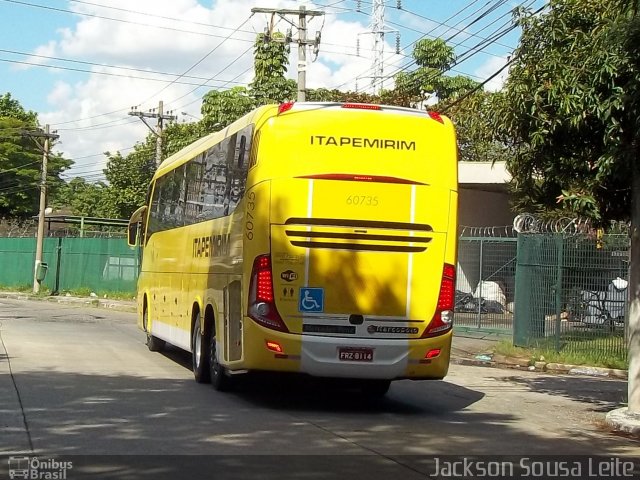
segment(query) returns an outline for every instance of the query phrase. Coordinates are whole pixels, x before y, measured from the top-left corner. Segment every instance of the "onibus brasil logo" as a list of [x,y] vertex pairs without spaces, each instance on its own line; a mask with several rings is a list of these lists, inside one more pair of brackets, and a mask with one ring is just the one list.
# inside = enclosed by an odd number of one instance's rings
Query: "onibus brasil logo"
[[12,456],[8,458],[9,474],[10,479],[41,480],[67,480],[67,471],[73,468],[72,462],[68,461],[61,461],[54,459],[42,459],[37,457],[19,456]]

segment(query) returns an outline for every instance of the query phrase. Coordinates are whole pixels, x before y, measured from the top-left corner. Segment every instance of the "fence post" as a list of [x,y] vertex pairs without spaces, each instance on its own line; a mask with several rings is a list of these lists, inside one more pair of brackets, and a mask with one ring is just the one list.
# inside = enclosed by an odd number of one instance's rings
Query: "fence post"
[[517,243],[515,285],[513,331],[513,344],[516,346],[529,346],[531,331],[531,294],[530,267],[524,263],[528,256],[528,243],[523,235],[518,234],[517,239]]
[[477,328],[480,329],[482,325],[481,326],[482,320],[481,314],[482,304],[482,297],[483,267],[483,240],[481,237],[480,241],[479,260],[479,285],[478,292],[479,292],[477,301],[478,305],[477,314]]
[[61,256],[62,258],[62,242],[63,238],[59,236],[57,240],[56,255],[56,270],[54,287],[52,292],[53,296],[59,294],[60,280]]
[[555,347],[556,351],[560,351],[560,340],[562,300],[563,265],[563,259],[564,241],[561,235],[556,235],[557,251],[557,270],[555,290],[555,307],[556,312],[555,323]]

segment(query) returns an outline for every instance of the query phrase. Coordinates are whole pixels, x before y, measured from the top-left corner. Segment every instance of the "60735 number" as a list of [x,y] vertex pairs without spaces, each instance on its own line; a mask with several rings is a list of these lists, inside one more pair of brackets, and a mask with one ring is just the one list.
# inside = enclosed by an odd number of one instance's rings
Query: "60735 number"
[[349,195],[346,200],[346,205],[365,206],[378,206],[379,201],[377,196],[357,195]]

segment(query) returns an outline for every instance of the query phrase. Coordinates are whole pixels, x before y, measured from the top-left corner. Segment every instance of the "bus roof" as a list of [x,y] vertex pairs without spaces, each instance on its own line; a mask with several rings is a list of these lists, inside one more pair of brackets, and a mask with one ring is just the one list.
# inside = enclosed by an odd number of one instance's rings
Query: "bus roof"
[[203,152],[223,139],[254,122],[258,128],[271,117],[287,112],[294,112],[333,109],[351,109],[378,110],[383,112],[417,116],[431,118],[442,123],[450,123],[449,119],[434,112],[404,107],[387,105],[341,102],[287,102],[279,105],[273,104],[258,107],[221,130],[207,135],[186,146],[163,161],[155,173],[153,179],[160,177],[178,167],[190,159]]

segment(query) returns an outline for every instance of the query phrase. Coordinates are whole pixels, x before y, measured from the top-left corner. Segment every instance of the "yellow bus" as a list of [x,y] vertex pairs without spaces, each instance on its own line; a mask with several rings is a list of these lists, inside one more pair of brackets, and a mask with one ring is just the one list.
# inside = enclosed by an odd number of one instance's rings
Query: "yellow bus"
[[221,131],[202,138],[164,161],[152,179],[148,204],[130,218],[130,243],[136,243],[136,228],[141,221],[139,240],[143,251],[138,287],[139,327],[146,332],[149,350],[156,351],[168,342],[192,353],[194,375],[197,382],[212,382],[217,390],[229,389],[237,374],[253,371],[296,372],[319,377],[342,378],[370,394],[385,394],[394,379],[442,379],[448,372],[454,307],[457,237],[457,148],[452,121],[435,113],[397,107],[365,104],[294,102],[257,108]]

